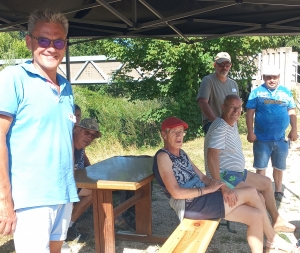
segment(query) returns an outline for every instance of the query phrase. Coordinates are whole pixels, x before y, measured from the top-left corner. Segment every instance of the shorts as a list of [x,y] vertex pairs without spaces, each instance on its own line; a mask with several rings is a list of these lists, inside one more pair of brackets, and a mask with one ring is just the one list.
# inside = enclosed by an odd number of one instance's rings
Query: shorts
[[235,171],[231,171],[225,170],[224,172],[220,173],[221,181],[225,183],[229,188],[234,188],[241,182],[245,182],[245,181],[247,177],[247,171],[246,169],[243,171],[239,172]]
[[14,235],[14,241],[16,252],[21,253],[49,253],[50,251],[49,245],[50,241],[62,241],[66,239],[68,229],[70,221],[72,210],[72,203],[56,205],[44,206],[16,209],[17,222],[16,229]]
[[269,160],[271,157],[272,167],[282,171],[286,169],[286,161],[288,154],[288,150],[289,146],[287,141],[283,140],[280,140],[276,141],[271,141],[267,142],[257,141],[254,142],[253,147],[254,160],[253,167],[257,169],[258,170],[263,170],[267,168]]
[[186,200],[184,217],[190,219],[206,220],[224,218],[225,216],[225,209],[224,204],[223,195],[221,191],[217,191],[212,193],[203,196],[194,198],[191,203],[187,201]]

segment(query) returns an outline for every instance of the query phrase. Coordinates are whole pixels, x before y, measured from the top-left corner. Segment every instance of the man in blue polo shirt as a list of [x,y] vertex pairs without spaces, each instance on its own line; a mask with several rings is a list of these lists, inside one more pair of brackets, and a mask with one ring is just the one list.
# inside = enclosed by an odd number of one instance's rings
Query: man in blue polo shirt
[[249,142],[253,143],[254,165],[258,174],[265,175],[265,170],[268,166],[268,162],[271,157],[272,167],[273,165],[273,176],[275,184],[275,191],[274,196],[277,201],[288,203],[289,202],[282,192],[282,184],[283,172],[286,168],[286,160],[288,153],[288,142],[285,137],[285,132],[290,123],[291,129],[287,137],[292,141],[297,141],[297,120],[295,112],[295,104],[290,90],[283,86],[279,85],[280,71],[276,66],[268,66],[263,69],[263,79],[265,83],[255,89],[250,93],[248,101],[246,105],[247,109],[246,121],[248,130],[248,134],[247,138]]
[[28,35],[26,35],[26,45],[32,53],[32,60],[20,65],[7,67],[0,74],[0,213],[0,235],[6,235],[14,233],[14,240],[16,252],[59,252],[65,239],[72,211],[72,202],[78,201],[77,192],[73,172],[73,159],[72,140],[73,126],[75,122],[73,96],[70,84],[66,79],[57,73],[57,68],[64,56],[67,40],[68,22],[65,16],[59,12],[47,11],[35,11],[30,15],[28,23]]

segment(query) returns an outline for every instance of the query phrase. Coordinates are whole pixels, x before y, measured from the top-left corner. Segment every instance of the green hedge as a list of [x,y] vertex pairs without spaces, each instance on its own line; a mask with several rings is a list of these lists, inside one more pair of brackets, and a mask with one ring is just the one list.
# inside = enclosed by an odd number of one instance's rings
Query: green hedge
[[82,119],[88,117],[96,118],[100,124],[100,128],[103,135],[102,141],[109,142],[117,141],[121,143],[123,147],[131,146],[134,145],[138,147],[156,146],[161,143],[159,132],[160,125],[153,120],[149,120],[145,115],[147,115],[158,108],[162,107],[162,102],[156,101],[137,101],[133,103],[128,101],[124,98],[114,98],[108,95],[102,94],[98,92],[92,91],[84,87],[77,86],[73,86],[75,101],[81,108],[82,112]]

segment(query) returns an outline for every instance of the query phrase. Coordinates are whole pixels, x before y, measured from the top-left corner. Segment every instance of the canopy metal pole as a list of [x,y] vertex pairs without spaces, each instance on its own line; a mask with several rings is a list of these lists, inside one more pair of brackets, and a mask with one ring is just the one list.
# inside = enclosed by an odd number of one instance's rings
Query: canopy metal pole
[[71,83],[71,79],[70,66],[70,60],[69,47],[69,43],[68,41],[66,48],[66,76],[67,80]]

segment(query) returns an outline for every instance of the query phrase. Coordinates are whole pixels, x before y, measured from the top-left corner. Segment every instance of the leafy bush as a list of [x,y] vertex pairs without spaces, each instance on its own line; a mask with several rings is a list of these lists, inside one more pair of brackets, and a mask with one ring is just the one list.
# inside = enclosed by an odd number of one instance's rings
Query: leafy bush
[[238,123],[239,134],[248,134],[248,132],[246,122],[246,113],[243,113],[240,117]]
[[115,98],[81,87],[73,87],[74,92],[75,102],[81,107],[82,113],[82,118],[92,117],[97,119],[100,124],[100,128],[103,135],[102,141],[111,142],[120,142],[124,148],[133,145],[139,147],[156,146],[161,143],[159,132],[160,124],[154,118],[150,119],[145,115],[150,115],[153,110],[163,106],[163,102],[158,100],[150,101],[141,101],[129,102],[123,98]]
[[297,89],[296,88],[292,89],[291,88],[292,95],[296,105],[295,111],[296,109],[296,114],[298,114],[299,110],[299,102],[298,98]]

